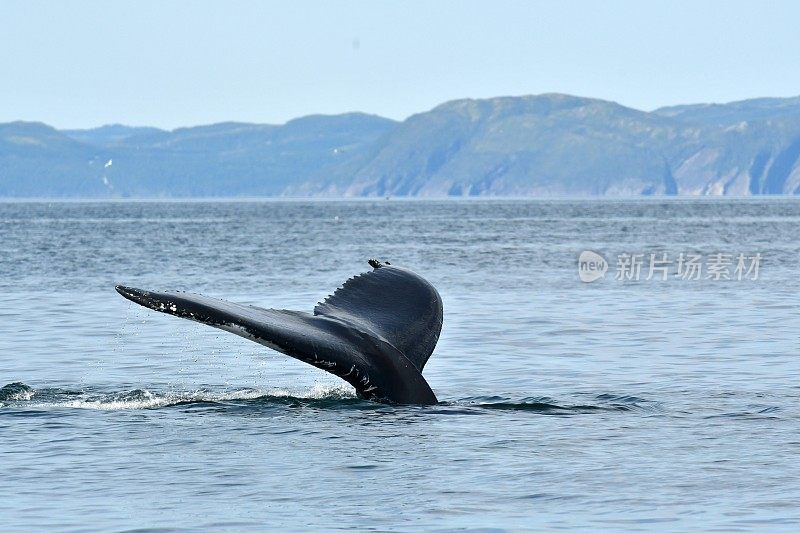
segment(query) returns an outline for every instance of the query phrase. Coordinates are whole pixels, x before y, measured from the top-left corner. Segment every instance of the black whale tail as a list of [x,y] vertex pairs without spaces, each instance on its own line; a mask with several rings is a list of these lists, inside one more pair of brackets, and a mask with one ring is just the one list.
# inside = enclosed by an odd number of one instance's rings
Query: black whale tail
[[181,292],[152,292],[119,285],[115,289],[125,298],[154,310],[193,320],[237,334],[339,376],[355,387],[359,395],[367,399],[407,404],[433,404],[437,402],[435,395],[421,373],[437,342],[442,326],[443,309],[441,299],[435,288],[420,276],[406,269],[371,260],[372,271],[352,277],[330,296],[316,306],[313,313],[241,305],[199,295]]

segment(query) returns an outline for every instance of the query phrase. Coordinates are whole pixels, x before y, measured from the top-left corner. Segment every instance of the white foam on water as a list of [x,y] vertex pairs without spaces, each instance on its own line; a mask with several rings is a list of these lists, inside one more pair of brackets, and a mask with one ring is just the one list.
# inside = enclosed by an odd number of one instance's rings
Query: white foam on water
[[347,383],[336,384],[316,383],[306,394],[305,396],[296,396],[299,397],[309,399],[349,399],[356,398],[355,389]]
[[73,400],[65,402],[56,402],[48,404],[42,404],[43,407],[63,407],[79,409],[88,409],[109,411],[147,409],[162,407],[176,404],[185,401],[167,396],[162,397],[154,396],[140,400],[96,400]]
[[10,387],[15,387],[19,389],[12,393],[6,393],[3,395],[4,401],[29,401],[36,393],[36,391],[26,385],[17,383],[13,383],[2,387],[2,391],[6,391]]
[[36,391],[32,389],[28,389],[26,390],[22,390],[9,396],[6,400],[13,401],[27,401],[31,400],[36,393]]
[[[338,385],[317,383],[309,389],[298,391],[282,388],[258,389],[248,389],[220,392],[198,390],[189,392],[154,393],[147,390],[141,390],[119,393],[87,396],[60,401],[46,401],[28,404],[29,407],[40,408],[66,408],[108,411],[152,409],[171,406],[186,402],[217,402],[260,399],[265,398],[331,399],[351,399],[356,397],[353,388],[346,384]],[[24,401],[29,400],[35,392],[31,391],[23,397],[12,399]]]

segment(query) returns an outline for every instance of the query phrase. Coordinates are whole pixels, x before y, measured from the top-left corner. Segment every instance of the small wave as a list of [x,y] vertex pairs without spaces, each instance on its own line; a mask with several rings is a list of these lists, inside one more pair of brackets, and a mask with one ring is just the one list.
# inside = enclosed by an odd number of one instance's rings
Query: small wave
[[36,391],[32,387],[20,382],[15,382],[6,385],[0,388],[0,401],[26,401],[31,399],[34,395]]
[[619,394],[604,393],[596,396],[595,398],[600,401],[620,403],[631,404],[645,402],[648,400],[635,396],[631,395]]
[[[183,406],[214,406],[221,409],[256,409],[270,406],[305,407],[324,409],[382,409],[385,405],[358,399],[353,388],[345,384],[316,384],[309,389],[297,390],[286,388],[246,388],[230,390],[155,391],[140,389],[112,392],[85,389],[79,391],[54,388],[35,389],[23,383],[15,382],[0,388],[0,408],[21,408],[27,411],[64,408],[104,411],[146,410]],[[559,401],[548,397],[527,397],[519,399],[502,396],[486,396],[468,397],[453,401],[442,401],[438,405],[423,408],[427,414],[488,414],[494,411],[507,411],[526,412],[547,415],[570,415],[600,412],[648,410],[648,401],[642,398],[624,395],[600,394],[589,397],[582,402]]]
[[547,414],[563,415],[605,412],[648,411],[654,408],[649,401],[642,398],[626,395],[601,394],[596,395],[587,402],[572,402],[560,401],[547,397],[528,397],[517,400],[512,398],[499,396],[475,397],[468,397],[449,404],[454,406],[473,407],[488,410],[511,411],[526,411]]
[[356,398],[355,391],[351,386],[342,384],[333,385],[329,384],[321,384],[317,383],[307,391],[291,391],[287,389],[270,389],[269,397],[286,397],[311,400],[346,400]]
[[149,391],[137,389],[129,392],[68,400],[51,402],[38,404],[37,407],[58,407],[80,409],[89,409],[109,411],[126,410],[151,409],[168,406],[191,401],[190,397],[185,397],[181,395],[155,394]]
[[29,386],[21,383],[13,383],[0,388],[0,407],[23,407],[27,409],[65,408],[110,411],[156,409],[179,405],[206,404],[223,404],[233,402],[280,403],[284,404],[298,401],[317,402],[352,400],[356,399],[353,389],[346,386],[317,384],[310,389],[302,391],[293,391],[281,388],[265,389],[252,388],[224,391],[201,390],[172,392],[155,392],[144,389],[137,389],[120,392],[73,391],[62,389],[43,389],[36,391]]

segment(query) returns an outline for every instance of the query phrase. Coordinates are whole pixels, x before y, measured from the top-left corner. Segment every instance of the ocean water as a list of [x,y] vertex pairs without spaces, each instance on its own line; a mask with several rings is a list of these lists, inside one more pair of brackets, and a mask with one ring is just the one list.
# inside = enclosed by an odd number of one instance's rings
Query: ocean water
[[[800,521],[800,308],[800,201],[792,199],[740,200],[649,200],[120,202],[0,203],[0,520],[4,530],[169,529],[284,529],[435,530],[506,529],[721,530],[796,529]],[[150,289],[181,289],[262,306],[309,310],[350,276],[369,269],[366,260],[373,257],[407,266],[428,278],[443,294],[445,317],[441,340],[423,373],[442,403],[434,407],[394,406],[362,401],[338,378],[233,335],[136,306],[114,293],[116,282]],[[579,279],[578,256],[586,249],[602,255],[608,262],[606,276],[588,284]],[[701,279],[683,279],[677,270],[679,255],[700,257]],[[650,253],[668,260],[665,280],[659,269],[649,276]],[[621,254],[630,254],[642,263],[638,279]],[[737,270],[739,255],[759,272]],[[714,268],[733,279],[707,279]]]

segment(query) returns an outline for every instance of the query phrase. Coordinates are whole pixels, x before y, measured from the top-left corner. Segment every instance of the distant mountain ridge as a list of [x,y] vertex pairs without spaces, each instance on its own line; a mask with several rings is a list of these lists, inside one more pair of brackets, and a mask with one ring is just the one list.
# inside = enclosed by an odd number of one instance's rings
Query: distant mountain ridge
[[672,106],[645,113],[610,101],[556,94],[452,101],[399,122],[363,113],[306,116],[279,126],[231,122],[171,130],[113,125],[85,130],[57,130],[41,123],[19,122],[0,124],[0,197],[165,197],[314,196],[339,197],[382,196],[587,196],[800,194],[800,98],[763,98],[730,103]]

